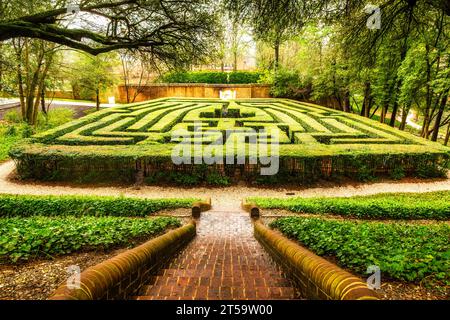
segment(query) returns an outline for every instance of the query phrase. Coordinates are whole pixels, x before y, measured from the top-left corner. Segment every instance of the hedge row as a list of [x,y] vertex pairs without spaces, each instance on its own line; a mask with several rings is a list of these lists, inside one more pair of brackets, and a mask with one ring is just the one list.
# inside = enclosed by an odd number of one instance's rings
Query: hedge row
[[398,223],[388,223],[370,222],[358,223],[346,221],[338,221],[315,218],[288,217],[277,219],[270,226],[277,229],[287,236],[297,240],[319,255],[335,257],[340,265],[360,274],[365,274],[368,266],[375,265],[380,268],[382,276],[400,280],[413,281],[425,280],[446,285],[450,285],[450,276],[448,266],[450,249],[449,242],[450,226],[446,224],[415,225]]
[[294,212],[314,214],[330,214],[339,215],[357,218],[372,219],[433,219],[446,220],[450,219],[450,191],[440,191],[442,192],[419,193],[404,193],[382,194],[367,196],[344,197],[328,198],[290,198],[286,199],[264,198],[249,198],[248,201],[252,202],[262,208],[273,209],[285,209]]
[[260,80],[263,73],[259,72],[241,71],[231,72],[229,73],[225,72],[203,71],[188,72],[186,71],[179,71],[175,72],[168,73],[159,78],[157,82],[168,83],[195,83],[218,84],[255,84]]
[[149,199],[118,197],[76,196],[45,196],[23,195],[0,195],[0,217],[26,217],[39,215],[42,216],[73,216],[77,217],[86,216],[93,216],[97,217],[110,216],[135,217],[144,217],[163,209],[186,208],[191,207],[193,203],[199,201],[199,199],[188,198],[184,199]]
[[25,218],[18,217],[0,219],[0,263],[14,263],[35,258],[52,258],[57,255],[68,254],[80,250],[107,249],[115,246],[132,244],[132,240],[137,240],[143,237],[154,236],[169,228],[181,226],[180,220],[171,217],[143,218],[101,217],[48,217],[36,216]]

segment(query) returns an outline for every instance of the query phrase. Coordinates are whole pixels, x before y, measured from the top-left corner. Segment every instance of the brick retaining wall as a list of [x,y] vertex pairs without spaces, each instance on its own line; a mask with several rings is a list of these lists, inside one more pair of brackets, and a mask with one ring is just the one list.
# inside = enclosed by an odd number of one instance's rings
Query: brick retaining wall
[[80,288],[76,289],[70,289],[65,282],[57,289],[49,299],[52,300],[94,300],[105,299],[109,300],[118,299],[126,299],[137,293],[141,286],[144,285],[152,272],[161,267],[161,265],[188,243],[196,234],[196,227],[195,222],[191,222],[186,225],[151,240],[133,249],[127,251],[101,263],[87,269],[81,273]]
[[309,299],[322,300],[377,300],[378,296],[375,292],[367,287],[367,284],[357,277],[326,260],[316,255],[310,251],[285,237],[277,232],[266,227],[259,220],[254,223],[254,234],[257,239],[265,248],[290,274],[299,287],[304,297]]

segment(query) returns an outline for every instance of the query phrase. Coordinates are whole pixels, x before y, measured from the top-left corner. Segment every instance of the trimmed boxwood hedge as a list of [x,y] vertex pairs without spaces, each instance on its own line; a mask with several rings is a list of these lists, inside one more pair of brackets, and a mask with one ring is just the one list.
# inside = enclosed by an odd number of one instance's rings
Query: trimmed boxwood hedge
[[261,78],[263,73],[255,71],[240,71],[228,72],[206,71],[195,71],[191,72],[185,71],[179,71],[175,72],[168,73],[159,78],[157,82],[172,83],[195,83],[218,84],[254,84],[258,83]]
[[144,217],[163,209],[186,208],[191,207],[193,203],[199,201],[199,199],[190,198],[182,199],[151,199],[116,197],[90,196],[46,196],[24,195],[0,195],[0,217],[24,217],[40,215],[43,216],[74,216],[78,217],[85,216],[94,216],[98,217],[107,216],[140,217]]
[[297,240],[319,255],[331,256],[337,259],[338,263],[344,267],[347,267],[360,274],[365,274],[369,265],[376,265],[380,268],[382,277],[411,281],[424,280],[446,285],[450,284],[449,264],[450,252],[449,240],[450,226],[444,223],[419,225],[396,223],[340,221],[316,218],[288,217],[278,219],[271,223],[271,227],[278,229],[287,236]]
[[150,236],[155,236],[170,228],[178,227],[182,224],[178,219],[171,217],[145,218],[101,217],[51,217],[36,216],[24,218],[18,217],[0,219],[0,263],[14,263],[35,258],[51,258],[58,255],[67,254],[81,250],[107,249],[116,246],[130,245],[135,240]]
[[248,201],[253,202],[261,208],[274,209],[284,209],[296,212],[315,214],[333,214],[357,218],[372,219],[434,219],[445,220],[450,219],[450,191],[438,191],[440,192],[418,193],[394,193],[380,194],[368,196],[343,197],[323,198],[290,198],[286,199],[266,198],[248,198]]

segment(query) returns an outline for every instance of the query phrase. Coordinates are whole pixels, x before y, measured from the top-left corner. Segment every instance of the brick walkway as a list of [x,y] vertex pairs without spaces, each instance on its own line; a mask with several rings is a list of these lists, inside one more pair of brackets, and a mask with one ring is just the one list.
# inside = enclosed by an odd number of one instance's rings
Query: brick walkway
[[200,300],[209,299],[213,300],[238,299],[299,299],[299,294],[277,265],[265,251],[253,236],[253,226],[247,213],[241,212],[230,212],[211,211],[203,213],[197,227],[197,236],[184,250],[156,275],[149,279],[148,285],[142,288],[139,300],[156,299],[160,300],[167,299],[193,299]]

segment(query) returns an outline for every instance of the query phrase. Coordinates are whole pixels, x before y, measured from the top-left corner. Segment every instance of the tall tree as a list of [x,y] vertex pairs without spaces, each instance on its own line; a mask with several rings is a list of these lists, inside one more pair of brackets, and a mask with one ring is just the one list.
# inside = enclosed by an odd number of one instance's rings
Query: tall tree
[[119,49],[142,50],[163,60],[178,60],[186,56],[200,56],[208,51],[210,39],[215,36],[215,19],[213,2],[206,0],[186,0],[182,1],[160,0],[81,0],[79,6],[71,5],[71,1],[33,0],[28,0],[18,5],[16,1],[2,1],[0,7],[0,41],[21,37],[26,38],[37,38],[87,52],[94,55]]

